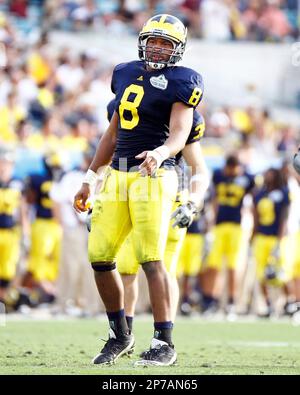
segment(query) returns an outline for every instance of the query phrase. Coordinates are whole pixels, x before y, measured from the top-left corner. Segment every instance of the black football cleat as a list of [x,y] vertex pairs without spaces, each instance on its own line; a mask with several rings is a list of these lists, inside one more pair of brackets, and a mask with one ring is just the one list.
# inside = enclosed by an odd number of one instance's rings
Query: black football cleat
[[117,337],[112,329],[110,329],[109,334],[109,339],[107,340],[105,345],[99,354],[94,358],[92,362],[99,365],[111,365],[115,363],[117,359],[124,355],[130,356],[134,351],[135,343],[133,334],[125,335],[121,337]]
[[151,344],[150,349],[142,353],[141,356],[142,359],[134,363],[135,366],[169,366],[175,364],[177,359],[177,355],[175,349],[166,342],[153,338]]

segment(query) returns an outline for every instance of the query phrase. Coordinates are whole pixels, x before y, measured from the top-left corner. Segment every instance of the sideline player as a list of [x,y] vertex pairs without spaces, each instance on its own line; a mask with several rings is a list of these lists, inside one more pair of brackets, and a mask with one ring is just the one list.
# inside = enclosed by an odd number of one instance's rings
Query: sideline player
[[25,191],[27,202],[35,207],[35,218],[31,227],[31,245],[27,267],[27,271],[24,276],[23,285],[29,288],[37,288],[41,293],[41,301],[50,303],[54,301],[55,295],[53,284],[57,278],[60,258],[60,253],[62,234],[62,229],[58,219],[54,211],[54,204],[49,194],[53,184],[54,180],[58,182],[63,173],[63,158],[58,152],[48,152],[43,159],[46,173],[44,175],[34,174],[28,177]]
[[174,65],[182,58],[186,44],[187,30],[178,18],[165,14],[154,16],[146,22],[139,35],[139,56],[141,60],[122,64],[115,67],[112,78],[112,90],[116,97],[116,109],[109,126],[98,146],[97,151],[81,189],[74,198],[74,208],[79,211],[86,211],[85,204],[91,192],[91,186],[96,183],[98,169],[109,164],[112,157],[112,163],[105,175],[101,191],[93,209],[91,227],[89,238],[89,259],[95,272],[96,283],[101,297],[105,305],[110,326],[109,339],[104,347],[94,360],[94,364],[109,364],[114,362],[121,356],[131,350],[134,344],[134,337],[129,331],[124,312],[124,288],[114,262],[119,248],[131,230],[135,253],[146,274],[154,320],[154,336],[144,364],[161,365],[170,365],[175,363],[177,356],[172,340],[172,328],[169,278],[162,261],[165,247],[170,216],[177,189],[177,176],[174,170],[175,160],[174,156],[183,149],[192,126],[193,110],[200,102],[203,92],[203,84],[201,76],[192,69]]
[[8,148],[2,146],[0,149],[0,302],[5,302],[8,288],[15,277],[20,253],[20,241],[21,231],[18,225],[20,224],[23,232],[28,232],[28,224],[26,221],[26,216],[25,201],[22,195],[23,184],[18,180],[13,178],[13,172],[15,159],[13,151]]
[[[168,237],[163,261],[170,276],[172,295],[172,322],[174,323],[176,315],[179,296],[179,289],[176,276],[177,270],[177,265],[181,248],[186,234],[187,228],[192,221],[196,212],[202,207],[205,193],[209,183],[208,170],[204,161],[201,148],[199,142],[204,133],[205,125],[203,117],[195,111],[194,114],[193,127],[187,141],[184,149],[176,157],[177,166],[176,167],[179,181],[177,197],[173,207],[174,212],[172,216],[175,221],[171,220],[168,232]],[[138,297],[138,288],[137,275],[139,268],[139,263],[135,257],[130,234],[122,246],[117,256],[117,267],[123,281],[125,294],[125,313],[128,326],[132,330],[132,323],[135,312],[135,308]],[[183,173],[187,170],[182,158],[183,157],[191,170],[190,189],[191,192],[189,196],[186,184],[187,174]],[[194,190],[196,182],[198,184]]]
[[[254,222],[253,233],[251,239],[253,242],[253,251],[256,264],[256,276],[264,296],[267,307],[267,313],[264,315],[268,317],[273,313],[273,308],[269,297],[267,284],[268,280],[280,280],[277,277],[282,267],[284,245],[283,247],[282,240],[286,232],[286,225],[290,203],[289,192],[284,182],[282,174],[279,169],[271,168],[264,173],[264,185],[255,193],[253,210]],[[289,256],[285,256],[284,259],[289,259]],[[285,255],[289,252],[285,249]]]
[[242,242],[241,211],[245,195],[251,192],[255,185],[253,177],[246,172],[240,163],[236,155],[229,155],[226,160],[225,168],[214,171],[212,182],[215,192],[213,203],[215,214],[215,225],[213,229],[213,233],[214,239],[207,260],[207,269],[204,274],[203,287],[203,304],[209,312],[217,308],[217,301],[214,296],[214,290],[218,273],[221,271],[223,260],[225,257],[228,271],[228,304],[226,310],[227,313],[234,313],[235,307],[235,293],[236,289],[235,282],[235,271],[239,261]]

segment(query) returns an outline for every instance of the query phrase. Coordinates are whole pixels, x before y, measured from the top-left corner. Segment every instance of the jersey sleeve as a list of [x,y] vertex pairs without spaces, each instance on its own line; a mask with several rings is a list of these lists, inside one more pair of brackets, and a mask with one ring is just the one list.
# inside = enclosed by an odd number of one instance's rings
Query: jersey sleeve
[[114,69],[112,75],[111,86],[111,90],[115,95],[117,92],[118,84],[118,80],[120,75],[120,71],[121,73],[123,72],[122,69],[126,69],[124,68],[128,67],[128,63],[122,63],[117,65],[116,65]]
[[201,75],[194,71],[190,69],[185,69],[181,74],[178,79],[177,84],[177,90],[176,99],[181,102],[191,107],[196,108],[200,102],[203,96],[203,92],[204,88],[203,81]]
[[117,66],[116,66],[113,71],[111,83],[111,89],[112,93],[116,94],[116,85],[115,87],[116,81],[116,72]]
[[107,106],[107,118],[109,122],[110,122],[114,112],[115,111],[116,101],[115,99],[114,99],[110,101]]
[[194,111],[193,124],[192,128],[187,140],[186,145],[191,144],[193,143],[201,140],[204,134],[205,130],[205,121],[202,115],[200,114],[196,111]]

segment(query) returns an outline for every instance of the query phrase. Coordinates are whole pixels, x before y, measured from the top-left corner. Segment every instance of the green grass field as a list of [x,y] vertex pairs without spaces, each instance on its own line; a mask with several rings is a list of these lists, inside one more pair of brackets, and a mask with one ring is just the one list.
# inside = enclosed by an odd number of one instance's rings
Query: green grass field
[[34,321],[30,320],[8,320],[5,326],[0,327],[0,374],[127,374],[140,374],[145,375],[156,374],[235,374],[300,374],[300,327],[292,326],[288,321],[267,322],[215,322],[198,319],[178,319],[174,336],[178,357],[177,365],[166,368],[136,368],[132,365],[138,357],[139,352],[148,347],[152,334],[152,324],[150,318],[135,320],[136,351],[132,358],[124,357],[117,361],[116,365],[108,367],[93,366],[90,361],[103,345],[100,337],[107,338],[107,327],[104,319]]

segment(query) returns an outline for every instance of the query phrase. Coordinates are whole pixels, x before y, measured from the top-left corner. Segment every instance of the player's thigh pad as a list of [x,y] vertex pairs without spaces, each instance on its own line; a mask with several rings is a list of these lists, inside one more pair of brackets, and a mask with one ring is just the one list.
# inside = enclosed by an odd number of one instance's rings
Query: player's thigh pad
[[89,233],[88,248],[88,255],[90,263],[107,262],[113,262],[120,247],[131,229],[131,223],[128,206],[128,195],[127,188],[129,173],[119,171],[109,168],[105,176],[100,192],[94,205],[91,221],[91,232]]
[[132,173],[129,189],[129,202],[130,214],[132,222],[133,242],[136,256],[140,264],[147,262],[161,260],[163,259],[167,239],[170,220],[173,205],[176,195],[178,182],[176,172],[172,170],[159,169],[157,173],[156,177],[143,177],[138,173]]

